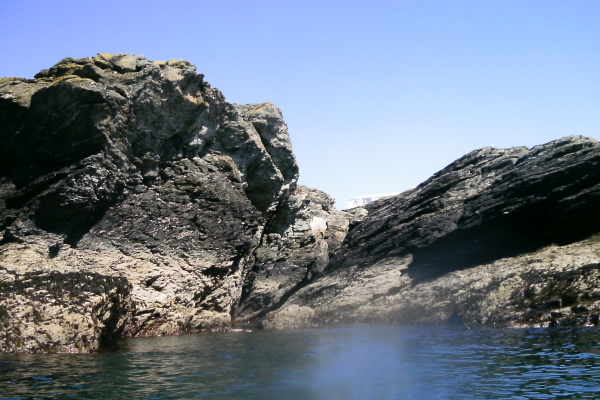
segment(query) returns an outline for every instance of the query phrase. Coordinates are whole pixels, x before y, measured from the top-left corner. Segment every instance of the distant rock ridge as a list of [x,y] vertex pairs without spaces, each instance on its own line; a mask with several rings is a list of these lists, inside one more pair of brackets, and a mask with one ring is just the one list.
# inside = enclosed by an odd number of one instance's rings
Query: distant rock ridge
[[240,105],[227,102],[220,91],[211,87],[189,62],[182,60],[156,62],[134,54],[99,54],[91,58],[65,59],[31,79],[0,78],[0,273],[0,349],[10,352],[90,352],[120,337],[180,334],[249,323],[269,328],[311,326],[334,322],[453,323],[505,326],[591,325],[599,323],[598,284],[600,213],[600,146],[593,138],[567,137],[535,148],[483,149],[467,154],[413,190],[351,210],[337,211],[327,193],[297,185],[298,169],[281,111],[271,103]]

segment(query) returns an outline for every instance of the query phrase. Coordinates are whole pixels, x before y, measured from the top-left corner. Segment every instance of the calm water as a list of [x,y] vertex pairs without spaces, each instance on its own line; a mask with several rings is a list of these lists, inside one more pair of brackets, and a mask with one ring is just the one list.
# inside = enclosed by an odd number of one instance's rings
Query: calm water
[[169,398],[240,399],[461,399],[600,399],[600,329],[477,330],[437,327],[358,326],[337,328],[272,332],[208,334],[175,337],[123,340],[113,352],[86,355],[0,355],[0,398],[29,399],[165,399]]

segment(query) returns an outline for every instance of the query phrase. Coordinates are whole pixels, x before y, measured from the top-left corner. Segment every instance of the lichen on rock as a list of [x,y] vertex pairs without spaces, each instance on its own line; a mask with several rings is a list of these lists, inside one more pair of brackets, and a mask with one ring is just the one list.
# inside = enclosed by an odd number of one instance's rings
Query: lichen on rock
[[600,230],[600,210],[593,205],[600,201],[600,145],[595,139],[575,136],[561,139],[529,149],[522,147],[507,149],[484,148],[465,155],[417,187],[395,197],[370,203],[363,212],[349,210],[355,215],[362,214],[361,219],[353,223],[342,245],[316,280],[293,294],[279,310],[274,310],[265,316],[264,326],[281,327],[297,325],[290,307],[303,311],[297,317],[304,324],[316,325],[335,322],[375,322],[436,324],[457,323],[475,326],[541,326],[598,324],[600,306],[595,287],[599,284],[597,270],[600,253],[600,243],[597,235]]
[[[0,301],[12,333],[2,330],[6,351],[91,351],[117,336],[163,335],[232,324],[230,313],[240,295],[261,228],[280,203],[296,188],[297,167],[282,114],[272,103],[257,116],[245,116],[245,110],[257,110],[257,106],[239,106],[226,102],[221,92],[211,87],[189,62],[178,59],[156,64],[142,56],[100,54],[91,58],[65,59],[30,80],[4,79],[0,88],[0,112],[3,117],[0,177],[0,264],[8,276],[20,277],[42,268],[44,274],[68,273],[111,277],[128,287],[119,319],[125,322],[112,334],[104,334],[103,307],[55,310],[62,318],[35,320],[30,311],[47,307],[50,299],[36,295],[42,290],[36,280],[16,278],[7,284]],[[53,336],[36,344],[26,341],[37,334],[24,332],[18,322],[52,327]],[[77,339],[67,321],[73,313],[91,321],[86,341]],[[66,291],[64,296],[85,296],[85,290],[75,287]],[[29,310],[14,311],[15,297]],[[251,122],[259,117],[260,133]]]
[[282,112],[272,103],[238,105],[231,103],[185,60],[151,61],[140,55],[102,53],[90,58],[67,58],[32,78],[0,78],[0,263],[0,345],[3,352],[93,352],[119,338],[178,334],[209,329],[224,330],[241,322],[269,328],[316,326],[330,322],[452,323],[507,327],[599,324],[600,208],[600,145],[592,138],[569,137],[532,148],[480,149],[467,154],[410,191],[353,210],[339,211],[325,192],[297,185],[298,168]]

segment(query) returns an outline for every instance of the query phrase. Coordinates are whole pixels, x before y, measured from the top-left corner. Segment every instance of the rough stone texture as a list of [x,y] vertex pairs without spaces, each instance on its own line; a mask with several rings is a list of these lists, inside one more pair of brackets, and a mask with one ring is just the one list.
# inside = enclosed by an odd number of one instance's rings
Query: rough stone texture
[[335,209],[333,205],[334,201],[324,192],[300,186],[278,209],[271,220],[266,224],[260,244],[254,252],[254,267],[247,276],[240,302],[234,314],[238,322],[256,320],[285,302],[295,291],[309,283],[325,268],[334,252],[339,248],[347,233],[351,216],[347,213]]
[[[291,296],[280,310],[275,310],[265,317],[265,327],[316,325],[327,322],[386,321],[404,323],[445,323],[454,321],[472,325],[489,324],[513,326],[528,324],[590,323],[598,318],[573,320],[560,301],[553,307],[541,298],[570,298],[568,306],[576,310],[597,310],[595,289],[599,247],[598,241],[585,239],[600,231],[600,146],[596,140],[582,137],[569,137],[530,149],[522,147],[505,150],[488,148],[475,151],[456,161],[416,188],[392,198],[371,203],[361,211],[369,213],[361,222],[354,223],[343,245],[318,279]],[[528,304],[526,294],[535,298]]]
[[58,352],[81,352],[96,347],[98,342],[108,342],[116,338],[122,337],[130,321],[133,309],[131,297],[131,285],[124,278],[84,272],[65,272],[54,270],[31,270],[20,275],[15,272],[1,268],[0,273],[0,288],[2,292],[2,304],[0,308],[0,321],[2,332],[0,345],[3,351],[15,352],[19,351],[53,353]]
[[305,326],[318,326],[328,323],[372,322],[398,324],[461,324],[474,327],[481,326],[506,327],[590,326],[600,324],[600,236],[595,236],[586,240],[563,246],[552,245],[534,252],[498,260],[491,263],[448,273],[436,279],[416,284],[410,279],[407,270],[412,258],[386,260],[367,268],[340,269],[317,280],[297,293],[281,308],[267,315],[263,322],[266,328],[285,328]]
[[[6,276],[0,302],[5,329],[0,332],[4,351],[90,351],[115,336],[173,334],[188,330],[230,325],[232,308],[240,297],[242,285],[264,225],[296,185],[298,170],[281,112],[271,103],[243,106],[227,103],[219,90],[211,88],[187,61],[152,62],[141,56],[100,54],[92,58],[66,59],[36,75],[35,79],[5,78],[0,81],[0,191],[0,267]],[[89,284],[57,286],[64,275],[90,280]],[[116,323],[105,319],[107,303],[123,311]],[[51,333],[51,339],[31,340],[42,327]],[[74,299],[89,299],[90,304],[70,306]],[[116,302],[111,290],[118,288],[120,299]],[[66,299],[54,305],[48,296]],[[91,325],[78,334],[71,328]],[[55,318],[47,318],[43,312],[54,313]]]
[[597,325],[600,313],[600,164],[600,145],[593,139],[573,136],[533,148],[481,149],[464,156],[411,191],[352,210],[337,211],[327,193],[297,185],[298,170],[281,112],[271,103],[240,106],[226,102],[221,92],[210,87],[187,61],[154,62],[133,54],[99,54],[91,58],[66,59],[32,79],[0,78],[0,350],[15,352],[91,352],[119,337],[177,334],[207,329],[228,329],[233,323],[250,323],[270,327],[312,326],[331,322],[454,323],[495,326]]

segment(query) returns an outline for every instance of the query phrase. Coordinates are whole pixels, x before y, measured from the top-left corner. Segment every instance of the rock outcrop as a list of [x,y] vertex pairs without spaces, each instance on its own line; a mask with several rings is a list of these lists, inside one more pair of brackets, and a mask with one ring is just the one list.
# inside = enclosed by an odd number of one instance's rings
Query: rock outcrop
[[91,58],[66,59],[32,79],[0,78],[0,327],[0,349],[15,352],[93,352],[116,338],[176,334],[248,323],[271,327],[313,326],[331,322],[458,323],[473,325],[519,326],[599,323],[600,218],[600,146],[594,139],[571,137],[533,148],[483,149],[468,154],[411,191],[352,210],[337,211],[327,193],[297,185],[298,170],[282,113],[271,103],[240,105],[230,103],[184,60],[153,62],[141,56],[99,54]]
[[405,323],[439,323],[458,322],[471,325],[517,326],[596,323],[600,314],[600,298],[596,289],[600,264],[600,239],[596,235],[600,229],[600,145],[596,140],[582,137],[568,137],[530,149],[522,147],[504,150],[489,148],[474,151],[453,163],[416,188],[392,198],[373,202],[364,208],[368,215],[350,230],[343,244],[319,278],[290,297],[283,308],[266,315],[266,325],[279,327],[339,322],[371,321]]
[[239,305],[233,315],[238,322],[256,320],[284,304],[286,299],[313,279],[328,265],[330,258],[341,245],[349,228],[350,215],[334,208],[332,199],[326,194],[320,191],[301,186],[281,205],[278,211],[267,225],[260,244],[256,249],[254,255],[254,266],[250,271],[246,279]]
[[[226,102],[220,91],[212,89],[187,61],[152,62],[140,56],[100,54],[92,58],[66,59],[32,79],[5,78],[0,81],[0,161],[0,269],[3,289],[0,304],[3,325],[2,348],[6,351],[87,351],[97,349],[103,340],[125,335],[132,336],[174,334],[193,329],[230,326],[232,310],[241,295],[247,272],[254,268],[257,244],[265,242],[266,226],[288,202],[297,185],[298,169],[281,112],[271,103],[240,106]],[[116,318],[105,309],[123,310]],[[62,284],[69,279],[82,280],[81,284]]]

